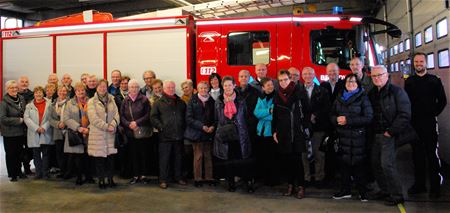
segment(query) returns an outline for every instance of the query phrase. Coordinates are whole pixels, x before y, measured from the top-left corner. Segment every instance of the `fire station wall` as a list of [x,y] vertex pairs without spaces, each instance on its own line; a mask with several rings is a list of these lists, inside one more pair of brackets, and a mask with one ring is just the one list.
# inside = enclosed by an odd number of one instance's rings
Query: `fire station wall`
[[52,37],[44,37],[42,38],[10,39],[3,40],[3,86],[9,80],[17,80],[20,76],[24,75],[29,77],[30,87],[31,88],[38,85],[46,85],[48,74],[52,73]]
[[186,28],[172,29],[154,30],[131,32],[108,33],[107,38],[107,56],[108,78],[111,71],[115,69],[120,69],[123,75],[127,75],[139,81],[142,87],[144,83],[142,76],[143,72],[147,70],[152,70],[156,72],[157,78],[164,80],[172,80],[176,82],[177,93],[180,94],[180,83],[187,79],[187,51]]
[[104,77],[103,74],[103,34],[87,34],[85,35],[61,36],[57,36],[56,46],[57,52],[56,50],[57,72],[59,77],[66,73],[70,74],[75,82],[79,81],[81,74],[84,73],[95,74],[99,79]]

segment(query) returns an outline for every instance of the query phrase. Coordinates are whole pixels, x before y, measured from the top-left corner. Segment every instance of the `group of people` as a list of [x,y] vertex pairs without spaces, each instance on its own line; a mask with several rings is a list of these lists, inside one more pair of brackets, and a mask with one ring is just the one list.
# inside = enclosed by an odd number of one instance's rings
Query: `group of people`
[[59,86],[57,75],[51,74],[45,87],[36,86],[32,91],[28,89],[28,78],[24,77],[6,82],[6,92],[0,106],[0,121],[6,155],[8,175],[12,182],[31,174],[30,159],[34,159],[35,179],[48,179],[52,167],[59,168],[59,178],[76,177],[76,184],[95,183],[93,176],[98,177],[98,184],[101,189],[117,186],[113,178],[118,170],[121,177],[131,177],[130,184],[149,181],[149,176],[159,176],[159,187],[166,189],[172,181],[184,186],[192,175],[196,187],[206,184],[215,185],[218,179],[225,178],[230,192],[236,191],[236,180],[240,178],[245,184],[249,193],[255,192],[255,179],[271,186],[287,180],[288,186],[284,195],[305,198],[305,187],[312,185],[321,188],[336,179],[340,179],[340,191],[333,195],[334,199],[350,198],[352,182],[356,183],[361,201],[368,201],[368,183],[376,181],[380,190],[372,195],[374,199],[384,199],[386,205],[395,205],[404,202],[396,164],[396,147],[411,142],[415,169],[415,183],[408,191],[413,194],[426,192],[426,173],[430,176],[430,196],[440,196],[439,158],[435,155],[437,146],[436,118],[446,105],[445,91],[438,77],[427,73],[425,53],[416,53],[413,60],[416,74],[408,78],[403,89],[391,83],[386,68],[381,65],[374,66],[369,76],[364,70],[361,58],[353,58],[350,62],[351,73],[340,79],[338,64],[329,63],[326,68],[329,80],[318,85],[314,83],[315,70],[306,66],[301,71],[294,67],[279,71],[275,79],[268,78],[265,64],[255,64],[256,77],[251,77],[249,70],[240,70],[237,81],[233,77],[211,74],[208,81],[197,82],[196,89],[189,79],[180,85],[183,92],[181,97],[177,96],[174,81],[157,79],[154,71],[143,72],[144,86],[115,70],[111,72],[111,84],[93,75],[83,74],[80,82],[73,85],[69,74],[64,75]]

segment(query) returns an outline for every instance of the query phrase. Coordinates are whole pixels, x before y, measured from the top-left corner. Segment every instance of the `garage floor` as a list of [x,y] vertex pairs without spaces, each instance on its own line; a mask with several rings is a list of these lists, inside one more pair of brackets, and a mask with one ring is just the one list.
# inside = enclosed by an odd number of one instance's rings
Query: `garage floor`
[[[431,201],[425,195],[414,197],[409,197],[404,206],[394,207],[387,207],[380,201],[370,201],[362,204],[358,199],[337,201],[330,198],[335,190],[320,190],[313,188],[308,188],[305,200],[299,200],[292,197],[288,198],[281,196],[284,185],[272,188],[263,186],[258,187],[255,194],[249,195],[241,188],[235,193],[227,192],[224,183],[216,187],[208,186],[197,188],[191,185],[186,186],[170,185],[169,189],[165,190],[160,189],[156,183],[146,185],[138,184],[131,186],[127,184],[127,180],[118,179],[119,185],[116,189],[99,190],[97,185],[84,185],[78,188],[73,184],[74,180],[64,181],[58,180],[54,178],[47,181],[40,180],[36,181],[31,178],[11,183],[7,177],[4,159],[4,151],[1,147],[0,156],[0,212],[399,212],[404,209],[408,212],[427,212],[431,213],[444,212],[449,212],[450,206],[449,188],[448,183],[444,185],[444,194],[440,199]],[[409,147],[403,147],[399,152],[398,158],[402,162],[400,166],[405,190],[412,182],[410,161],[408,160],[410,151]],[[0,140],[0,146],[3,147],[2,140]]]

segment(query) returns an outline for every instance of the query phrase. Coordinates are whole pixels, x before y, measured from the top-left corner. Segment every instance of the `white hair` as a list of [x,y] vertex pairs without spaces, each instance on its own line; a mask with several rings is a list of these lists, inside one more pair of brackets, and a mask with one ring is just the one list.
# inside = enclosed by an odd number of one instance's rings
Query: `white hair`
[[315,70],[311,67],[304,67],[302,70],[302,71],[307,70],[312,71],[315,75]]
[[128,82],[128,87],[131,87],[133,85],[138,85],[138,87],[140,87],[139,82],[135,79],[130,79]]
[[189,79],[187,80],[182,82],[180,86],[181,86],[182,89],[183,87],[183,86],[187,84],[189,86],[193,87],[193,81]]
[[163,83],[163,87],[165,87],[169,85],[169,84],[173,84],[176,85],[174,81],[170,80],[165,80]]
[[8,89],[9,89],[9,86],[10,88],[13,84],[17,84],[17,81],[15,80],[10,80],[5,83],[5,88]]
[[383,65],[376,65],[372,67],[372,70],[376,69],[380,69],[384,72],[387,72],[387,70],[385,66]]

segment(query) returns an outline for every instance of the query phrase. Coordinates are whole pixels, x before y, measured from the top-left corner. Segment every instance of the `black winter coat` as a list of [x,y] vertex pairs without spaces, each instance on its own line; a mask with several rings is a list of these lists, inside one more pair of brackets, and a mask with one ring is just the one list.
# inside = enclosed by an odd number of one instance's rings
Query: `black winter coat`
[[[155,128],[157,128],[159,132],[160,141],[163,142],[174,141],[178,141],[183,140],[184,136],[185,126],[185,116],[186,106],[185,102],[175,95],[177,99],[172,100],[164,94],[159,100],[155,102],[151,111],[151,121]],[[172,102],[175,101],[175,103]]]
[[189,140],[193,142],[207,142],[212,141],[214,134],[212,133],[207,133],[203,131],[203,126],[213,126],[215,121],[214,114],[215,108],[215,101],[211,96],[206,102],[204,106],[202,102],[198,97],[198,94],[194,94],[189,101],[187,105],[186,112],[186,118],[185,116],[186,123],[186,129],[184,133],[184,137]]
[[[251,142],[250,144],[247,125],[246,119],[247,115],[247,112],[245,100],[243,100],[238,94],[235,101],[237,112],[233,118],[237,127],[239,138],[240,147],[241,155],[242,159],[246,159],[250,157],[252,153]],[[233,122],[224,115],[224,98],[222,94],[215,102],[215,110],[216,132],[220,131],[221,126]],[[228,142],[224,141],[216,134],[214,140],[213,151],[214,155],[220,159],[224,160],[228,160],[229,145]]]
[[[277,91],[274,97],[274,103],[272,127],[273,132],[277,134],[279,152],[283,154],[297,154],[301,153],[306,152],[306,145],[304,132],[302,128],[308,126],[308,122],[305,116],[305,107],[307,104],[307,95],[302,87],[296,85],[294,92],[288,100],[288,103],[283,102]],[[299,103],[301,103],[301,107]]]
[[315,117],[315,123],[312,124],[312,131],[329,131],[330,128],[329,115],[331,104],[329,101],[329,96],[328,91],[324,88],[314,84],[314,87],[312,92],[311,97],[308,102],[309,106],[306,108],[308,109],[307,114],[308,119],[311,120],[311,116],[314,115]]
[[[370,124],[373,118],[373,110],[370,101],[362,89],[359,92],[355,94],[346,101],[342,100],[342,91],[337,97],[332,107],[330,120],[336,128],[339,139],[339,150],[338,154],[346,164],[353,165],[360,163],[366,158],[366,135],[365,127]],[[347,124],[343,126],[337,124],[337,116],[345,116],[346,118]]]

